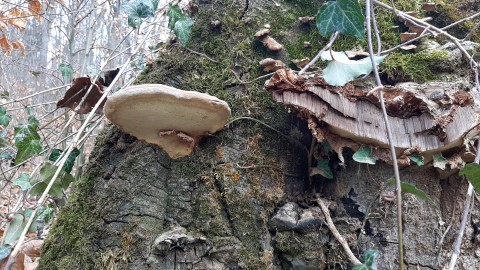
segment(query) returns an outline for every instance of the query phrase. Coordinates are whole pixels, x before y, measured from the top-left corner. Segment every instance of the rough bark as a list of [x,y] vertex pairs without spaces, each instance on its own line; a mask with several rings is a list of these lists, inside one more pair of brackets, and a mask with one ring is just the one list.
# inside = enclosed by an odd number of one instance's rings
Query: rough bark
[[[174,45],[167,45],[162,56],[146,70],[138,83],[163,83],[182,89],[206,92],[228,101],[232,108],[233,118],[246,115],[260,120],[289,136],[290,140],[269,128],[247,120],[237,120],[225,130],[202,141],[193,156],[173,161],[160,149],[137,140],[112,126],[107,127],[98,139],[82,179],[77,183],[68,204],[61,210],[45,244],[39,269],[164,269],[168,270],[199,269],[345,269],[351,267],[339,245],[325,226],[323,216],[310,193],[313,187],[323,197],[331,201],[329,209],[337,227],[360,259],[366,249],[380,250],[379,269],[397,269],[396,220],[394,203],[378,200],[388,189],[384,181],[392,176],[391,166],[381,162],[373,167],[351,161],[352,151],[344,150],[345,166],[338,166],[339,158],[332,155],[330,165],[335,168],[333,181],[315,175],[313,186],[308,185],[306,148],[310,147],[311,136],[306,123],[276,103],[263,88],[263,82],[242,83],[263,74],[258,62],[267,57],[281,58],[286,63],[301,51],[311,57],[325,40],[320,38],[314,27],[307,27],[297,22],[297,17],[314,15],[320,1],[197,1],[199,6],[192,35],[191,49],[205,54],[215,59],[217,63]],[[404,203],[405,246],[406,262],[409,269],[440,269],[454,239],[467,182],[456,176],[439,176],[433,167],[408,167],[401,170],[402,180],[413,183],[431,196],[435,204],[431,205],[407,194]],[[478,247],[473,226],[480,214],[474,209],[465,239],[459,269],[480,269],[475,251]],[[276,54],[266,51],[253,35],[267,23],[272,25],[271,36],[285,46],[285,50]],[[317,46],[315,50],[302,47],[305,39]],[[213,20],[221,21],[220,29],[208,27]],[[442,235],[449,224],[453,224],[440,246]]]

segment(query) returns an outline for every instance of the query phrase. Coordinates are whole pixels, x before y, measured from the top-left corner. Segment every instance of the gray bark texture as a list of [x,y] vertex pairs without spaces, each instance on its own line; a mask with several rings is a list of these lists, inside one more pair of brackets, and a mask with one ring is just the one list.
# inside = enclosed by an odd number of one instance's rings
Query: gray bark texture
[[[363,252],[372,249],[379,249],[378,269],[398,269],[395,203],[379,199],[394,188],[384,183],[394,175],[391,166],[380,161],[374,166],[352,162],[352,151],[344,150],[345,166],[338,166],[338,158],[332,157],[330,163],[335,174],[332,181],[315,175],[311,186],[308,181],[308,160],[306,151],[310,146],[312,137],[306,123],[275,102],[263,86],[264,80],[244,83],[264,74],[258,66],[258,61],[270,56],[287,62],[302,56],[313,56],[326,40],[319,35],[313,23],[307,26],[298,22],[298,17],[314,15],[322,1],[235,1],[199,0],[190,10],[195,21],[189,49],[210,56],[215,62],[174,44],[164,44],[162,56],[148,66],[137,83],[162,83],[182,89],[206,92],[227,101],[232,109],[232,120],[243,115],[258,119],[265,124],[245,119],[235,120],[223,131],[203,139],[192,156],[172,161],[160,148],[137,140],[113,126],[107,126],[98,139],[83,177],[77,182],[67,205],[62,208],[45,242],[39,269],[44,270],[97,269],[152,269],[175,270],[198,269],[348,269],[352,267],[340,245],[328,230],[313,191],[329,201],[330,213],[338,230],[345,237],[354,253],[363,261]],[[440,174],[431,166],[412,166],[401,169],[402,181],[412,183],[430,195],[435,203],[429,204],[410,194],[405,195],[403,213],[405,256],[407,269],[441,269],[447,261],[457,231],[467,182],[454,174]],[[480,246],[477,233],[480,215],[477,207],[473,207],[464,240],[458,269],[480,269]],[[252,36],[266,24],[271,24],[271,35],[286,47],[281,53],[271,54]],[[310,41],[312,48],[304,48],[303,41]],[[220,26],[209,22],[220,20]]]

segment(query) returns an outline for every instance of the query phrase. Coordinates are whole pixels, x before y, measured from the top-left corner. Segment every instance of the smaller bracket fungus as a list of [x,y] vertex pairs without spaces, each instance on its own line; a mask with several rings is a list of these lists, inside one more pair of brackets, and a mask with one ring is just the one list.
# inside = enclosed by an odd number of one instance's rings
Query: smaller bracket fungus
[[198,142],[200,137],[222,129],[230,116],[230,109],[227,103],[213,96],[200,92],[180,90],[169,86],[158,84],[147,84],[131,86],[110,96],[104,107],[105,116],[123,131],[144,141],[160,146],[173,160],[191,154]]
[[256,32],[255,36],[259,41],[263,43],[263,44],[269,51],[278,52],[284,49],[283,45],[276,41],[274,38],[270,37],[270,30],[266,28],[265,28]]

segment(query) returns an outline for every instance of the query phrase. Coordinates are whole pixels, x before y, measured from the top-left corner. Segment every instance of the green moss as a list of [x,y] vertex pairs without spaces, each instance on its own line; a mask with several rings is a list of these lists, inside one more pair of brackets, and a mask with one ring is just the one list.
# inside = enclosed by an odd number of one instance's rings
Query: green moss
[[435,70],[442,66],[447,60],[448,51],[436,51],[431,53],[408,53],[394,52],[387,57],[385,61],[381,65],[381,71],[387,75],[388,79],[395,82],[404,81],[412,81],[421,83],[432,80],[439,79],[438,74]]
[[[95,209],[94,202],[90,200],[93,189],[94,182],[87,178],[81,178],[77,185],[77,192],[70,198],[69,202],[62,210],[55,222],[56,224],[49,233],[49,236],[43,246],[42,258],[38,269],[53,270],[76,269],[81,265],[83,269],[94,269],[99,262],[91,249],[92,244],[101,236],[96,233],[100,231],[102,224],[91,211]],[[54,264],[47,264],[50,262]]]

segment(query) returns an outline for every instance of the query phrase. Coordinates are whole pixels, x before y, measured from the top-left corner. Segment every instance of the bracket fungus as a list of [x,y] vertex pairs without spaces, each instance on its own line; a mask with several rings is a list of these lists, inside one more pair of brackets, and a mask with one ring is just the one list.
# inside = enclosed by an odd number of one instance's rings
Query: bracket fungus
[[269,51],[278,52],[284,49],[283,45],[276,41],[274,38],[270,37],[270,31],[267,27],[256,32],[255,36],[259,41],[263,43],[263,44]]
[[230,116],[230,109],[227,103],[213,96],[200,92],[180,90],[169,86],[158,84],[147,84],[131,86],[110,96],[104,107],[105,116],[123,131],[142,140],[159,146],[173,159],[190,155],[202,136],[215,132],[222,129]]
[[[300,76],[287,69],[277,70],[275,75],[266,83],[265,88],[270,92],[275,100],[295,110],[302,117],[308,120],[308,126],[318,141],[327,140],[343,161],[342,148],[347,147],[356,150],[363,145],[374,146],[372,155],[385,161],[391,163],[388,153],[388,140],[386,134],[386,129],[376,92],[372,95],[368,95],[367,87],[359,85],[348,84],[342,87],[329,86],[321,76],[305,77]],[[407,160],[403,165],[409,165],[407,156],[413,154],[420,154],[429,162],[435,154],[456,152],[475,136],[479,134],[480,114],[474,106],[474,99],[467,91],[455,92],[455,87],[443,82],[427,84],[405,83],[399,84],[384,91],[384,95],[389,121],[393,131],[393,142],[397,156],[404,157],[399,160]],[[438,97],[434,99],[430,98],[433,92]]]

